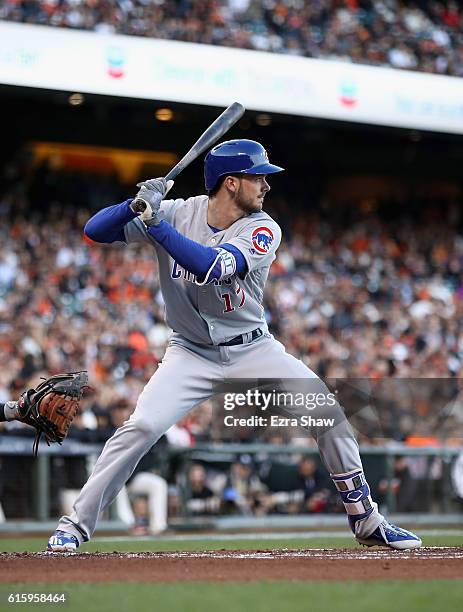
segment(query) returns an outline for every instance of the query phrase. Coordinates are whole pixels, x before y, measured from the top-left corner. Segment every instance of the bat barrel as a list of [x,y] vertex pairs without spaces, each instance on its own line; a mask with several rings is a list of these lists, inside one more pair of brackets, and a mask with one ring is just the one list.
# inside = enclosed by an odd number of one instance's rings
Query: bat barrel
[[193,161],[202,153],[216,142],[222,136],[243,116],[245,109],[243,105],[238,102],[234,102],[211,124],[180,161],[169,171],[165,177],[166,180],[173,180]]

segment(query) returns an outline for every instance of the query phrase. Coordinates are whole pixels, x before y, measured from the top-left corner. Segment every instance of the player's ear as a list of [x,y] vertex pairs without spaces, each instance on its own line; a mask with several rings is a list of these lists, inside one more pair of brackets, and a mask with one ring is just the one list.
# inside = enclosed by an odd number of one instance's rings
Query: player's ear
[[239,186],[239,181],[238,177],[231,175],[227,175],[224,180],[224,184],[227,189],[231,194],[235,194],[238,190]]

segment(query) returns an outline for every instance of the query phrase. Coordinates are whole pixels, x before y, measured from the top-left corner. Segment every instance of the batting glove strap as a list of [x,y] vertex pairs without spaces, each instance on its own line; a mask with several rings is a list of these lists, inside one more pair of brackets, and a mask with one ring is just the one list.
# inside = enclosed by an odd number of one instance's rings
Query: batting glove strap
[[207,272],[203,280],[200,281],[196,278],[196,285],[202,286],[207,284],[216,280],[222,280],[230,277],[234,275],[236,271],[236,260],[234,255],[225,249],[221,248],[217,249],[218,253],[214,261]]

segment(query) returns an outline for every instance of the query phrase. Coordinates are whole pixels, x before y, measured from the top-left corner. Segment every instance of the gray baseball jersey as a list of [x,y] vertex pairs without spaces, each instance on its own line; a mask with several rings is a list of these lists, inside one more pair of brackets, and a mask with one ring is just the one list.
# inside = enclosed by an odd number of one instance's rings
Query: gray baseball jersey
[[265,212],[260,212],[238,219],[229,228],[216,232],[207,224],[208,196],[202,195],[186,199],[166,200],[162,202],[159,217],[167,221],[185,236],[205,246],[216,247],[225,242],[239,248],[246,261],[248,271],[243,279],[235,275],[222,281],[215,281],[206,285],[198,285],[193,274],[181,268],[163,248],[148,234],[142,221],[136,218],[125,226],[126,243],[147,242],[154,248],[158,255],[160,283],[165,303],[167,324],[174,330],[189,340],[200,344],[217,345],[258,328],[266,333],[267,329],[262,301],[265,283],[281,239],[281,231],[277,223]]

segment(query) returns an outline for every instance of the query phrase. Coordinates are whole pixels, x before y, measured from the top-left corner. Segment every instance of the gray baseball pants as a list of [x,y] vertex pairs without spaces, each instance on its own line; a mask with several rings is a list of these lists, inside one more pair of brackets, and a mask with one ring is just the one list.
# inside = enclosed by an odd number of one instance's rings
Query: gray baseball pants
[[[162,362],[139,396],[134,412],[106,443],[87,482],[82,489],[73,507],[73,513],[60,519],[58,528],[77,537],[80,543],[89,540],[94,532],[99,515],[115,498],[133,472],[139,461],[159,438],[175,423],[197,405],[210,398],[214,391],[214,381],[233,379],[269,378],[274,379],[320,379],[300,361],[286,352],[283,345],[267,333],[252,343],[227,347],[199,346],[187,340],[178,334],[173,335]],[[329,433],[316,438],[322,460],[331,475],[348,473],[362,468],[358,445],[348,424],[349,431],[341,434]],[[356,527],[356,536],[368,537],[384,519],[374,503],[374,511]]]

